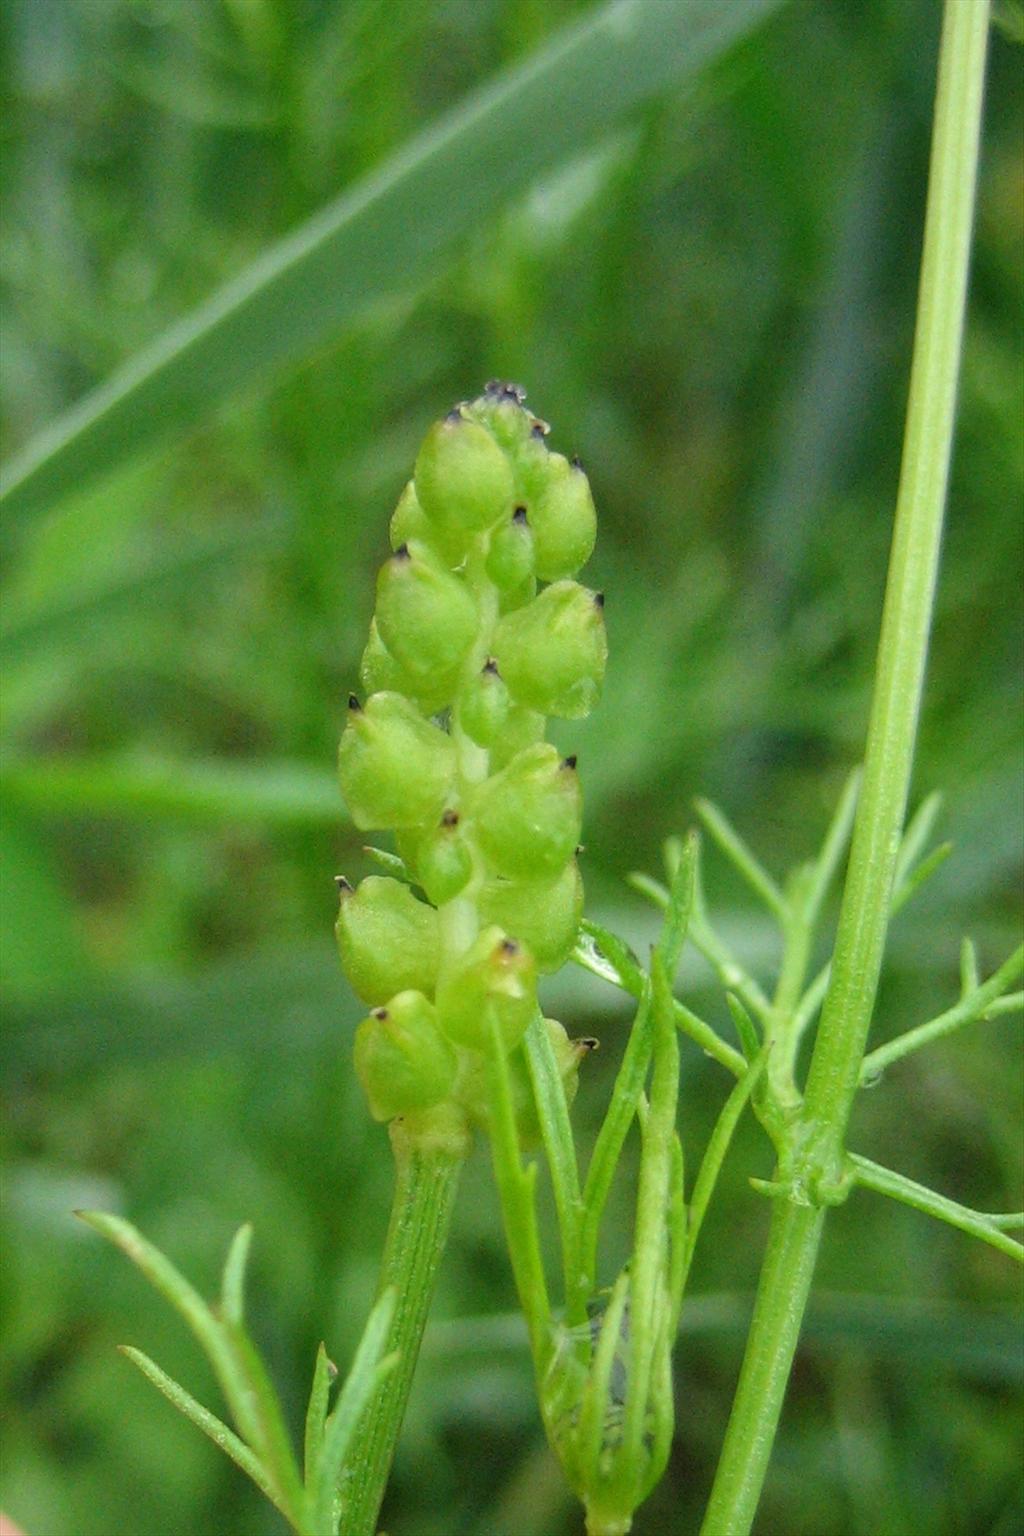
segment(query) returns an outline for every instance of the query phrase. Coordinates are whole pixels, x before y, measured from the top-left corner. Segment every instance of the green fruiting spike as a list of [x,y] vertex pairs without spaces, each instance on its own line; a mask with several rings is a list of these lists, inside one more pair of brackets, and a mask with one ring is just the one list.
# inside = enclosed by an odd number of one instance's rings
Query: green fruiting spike
[[535,576],[534,541],[525,506],[520,505],[515,508],[511,518],[497,527],[492,534],[486,562],[487,575],[503,596],[516,594]]
[[436,714],[450,704],[458,683],[458,670],[444,676],[440,674],[416,677],[404,668],[389,651],[381,638],[375,619],[372,619],[367,644],[360,662],[360,683],[367,694],[389,691],[405,694],[413,699],[426,714]]
[[507,688],[493,659],[488,659],[483,668],[461,691],[459,702],[459,725],[477,745],[487,748],[492,744],[507,721],[509,712],[509,697]]
[[490,744],[490,765],[493,772],[505,767],[515,756],[526,748],[543,741],[546,723],[543,715],[513,703],[509,707],[506,719]]
[[423,543],[400,546],[380,570],[377,583],[376,620],[380,636],[391,655],[408,671],[419,678],[450,677],[456,673],[476,638],[479,620],[476,604],[464,581],[446,569]]
[[339,747],[339,776],[342,792],[355,825],[361,829],[419,826],[438,818],[452,793],[455,771],[455,752],[450,736],[423,717],[412,703],[398,693],[385,691],[373,694],[362,708],[355,696],[350,697],[349,716]]
[[473,806],[473,824],[480,847],[496,874],[512,879],[555,880],[572,857],[580,835],[582,804],[574,757],[562,760],[554,745],[544,742],[523,750],[504,768],[479,787]]
[[457,410],[430,428],[418,455],[415,470],[415,488],[419,502],[431,523],[449,537],[456,535],[471,536],[494,526],[505,516],[510,516],[515,497],[515,485],[509,460],[489,431]]
[[420,991],[405,990],[390,999],[386,1007],[378,1008],[356,1028],[354,1051],[355,1068],[369,1103],[371,1113],[379,1122],[436,1105],[448,1096],[455,1081],[456,1055],[438,1028],[436,1009]]
[[573,581],[560,581],[547,588],[527,606],[503,617],[495,633],[492,650],[512,696],[519,702],[541,713],[572,719],[584,717],[599,700],[607,656],[607,640],[603,617],[603,595],[593,593]]
[[449,1039],[459,1045],[485,1052],[490,1048],[492,1023],[496,1026],[505,1050],[511,1050],[522,1037],[536,1008],[536,966],[529,951],[495,925],[482,930],[474,942],[441,977],[437,991],[437,1004],[440,1027]]
[[440,949],[438,915],[434,908],[417,899],[407,885],[389,877],[369,876],[355,889],[339,878],[340,908],[335,930],[343,968],[353,990],[362,1001],[374,1007],[385,1003],[394,993],[412,990],[430,995],[435,991]]
[[573,858],[553,881],[515,880],[496,879],[486,882],[479,893],[478,904],[483,920],[500,926],[520,940],[529,948],[541,973],[554,973],[569,959],[577,937],[583,909],[583,887],[577,863]]
[[438,826],[421,838],[416,850],[416,869],[421,883],[431,901],[439,907],[452,900],[466,887],[473,873],[473,860],[471,851],[461,831],[459,814],[452,809],[444,813]]
[[562,454],[549,454],[548,475],[544,487],[530,503],[529,518],[532,531],[537,575],[543,580],[553,582],[573,575],[589,560],[596,538],[596,513],[588,479],[577,460],[570,463]]

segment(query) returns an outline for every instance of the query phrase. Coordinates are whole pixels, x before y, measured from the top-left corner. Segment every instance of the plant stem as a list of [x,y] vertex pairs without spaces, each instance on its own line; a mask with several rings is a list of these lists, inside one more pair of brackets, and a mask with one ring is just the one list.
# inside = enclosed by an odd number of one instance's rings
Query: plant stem
[[341,1536],[374,1536],[399,1430],[402,1421],[441,1258],[448,1232],[459,1175],[468,1149],[468,1138],[460,1125],[444,1123],[411,1131],[401,1118],[389,1126],[396,1165],[396,1186],[378,1285],[378,1296],[392,1285],[398,1294],[386,1350],[399,1352],[399,1362],[382,1383],[353,1437],[346,1464],[353,1470],[343,1505]]
[[780,1163],[780,1176],[791,1183],[791,1195],[776,1202],[741,1378],[701,1536],[743,1536],[752,1528],[814,1269],[825,1214],[822,1202],[841,1174],[843,1144],[874,1004],[913,756],[949,467],[972,221],[989,11],[987,0],[945,0],[920,289],[902,467],[861,793],[841,909],[833,965],[809,1076],[804,1110]]

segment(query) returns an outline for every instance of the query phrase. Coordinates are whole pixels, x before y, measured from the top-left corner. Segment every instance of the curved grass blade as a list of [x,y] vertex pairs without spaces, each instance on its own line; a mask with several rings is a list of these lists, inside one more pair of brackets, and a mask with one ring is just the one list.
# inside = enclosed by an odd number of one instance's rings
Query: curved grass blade
[[262,385],[274,370],[310,355],[368,305],[425,280],[456,241],[544,170],[582,149],[643,100],[706,67],[780,2],[776,0],[679,0],[675,5],[609,0],[559,32],[535,54],[471,94],[372,173],[251,264],[239,276],[40,433],[12,463],[0,486],[10,518],[37,511],[161,437],[188,426],[246,385]]

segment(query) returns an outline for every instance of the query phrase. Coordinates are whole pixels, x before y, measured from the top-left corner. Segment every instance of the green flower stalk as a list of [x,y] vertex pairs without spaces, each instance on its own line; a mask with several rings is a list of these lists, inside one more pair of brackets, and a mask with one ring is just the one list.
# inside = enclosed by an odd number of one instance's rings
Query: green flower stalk
[[399,858],[388,858],[395,873],[339,885],[338,945],[345,974],[369,1013],[355,1032],[355,1067],[374,1117],[389,1124],[400,1177],[379,1287],[399,1294],[387,1348],[400,1356],[356,1434],[350,1459],[361,1475],[342,1491],[343,1536],[372,1536],[425,1320],[457,1177],[474,1126],[495,1130],[494,1073],[504,1082],[515,1154],[542,1135],[525,1043],[528,1030],[539,1030],[563,1105],[572,1101],[578,1066],[593,1042],[572,1043],[557,1020],[540,1020],[536,982],[568,960],[578,935],[584,893],[576,858],[583,809],[576,763],[545,740],[546,717],[582,718],[600,697],[607,651],[602,598],[573,579],[593,548],[597,518],[583,468],[547,448],[547,426],[529,412],[519,387],[494,381],[477,400],[460,405],[429,429],[390,522],[391,553],[378,574],[375,610],[339,750],[340,787],[357,828],[394,832]]

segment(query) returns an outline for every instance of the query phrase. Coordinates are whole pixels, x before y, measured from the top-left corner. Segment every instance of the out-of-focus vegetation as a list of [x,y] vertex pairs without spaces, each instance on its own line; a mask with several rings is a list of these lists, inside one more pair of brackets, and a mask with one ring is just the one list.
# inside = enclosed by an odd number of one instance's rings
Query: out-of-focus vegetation
[[[658,864],[661,839],[688,825],[693,794],[712,794],[774,869],[812,852],[863,735],[898,465],[924,194],[939,15],[929,0],[794,0],[681,87],[668,67],[656,93],[536,175],[495,173],[521,189],[481,220],[468,182],[442,207],[414,208],[362,258],[372,298],[304,347],[301,367],[265,370],[225,401],[214,377],[194,431],[173,433],[6,527],[3,615],[4,1328],[2,1506],[34,1536],[110,1536],[121,1531],[270,1536],[279,1519],[113,1350],[136,1342],[216,1407],[216,1391],[183,1330],[128,1266],[70,1218],[79,1205],[120,1209],[210,1290],[230,1231],[254,1219],[253,1321],[297,1427],[319,1337],[344,1361],[368,1310],[390,1194],[385,1132],[370,1122],[349,1067],[355,1004],[333,954],[334,872],[366,873],[359,837],[344,822],[331,765],[393,506],[426,423],[495,374],[523,381],[559,448],[584,456],[603,520],[590,583],[607,591],[612,656],[604,706],[564,739],[579,755],[587,796],[585,876],[592,913],[645,945],[655,922],[622,876]],[[569,0],[10,0],[3,12],[5,455],[497,71],[528,56],[588,9]],[[1009,1260],[911,1212],[860,1193],[832,1217],[760,1520],[764,1536],[1013,1536],[1021,1512],[1019,1278]],[[1021,838],[1022,163],[1020,51],[998,31],[993,40],[975,258],[946,549],[916,777],[918,796],[940,787],[954,856],[894,925],[875,1041],[935,1013],[956,995],[959,934],[971,932],[987,975],[1018,936]],[[393,1536],[560,1536],[579,1522],[539,1426],[486,1157],[470,1164],[384,1519]],[[1021,1208],[1019,1021],[984,1023],[897,1067],[859,1104],[853,1146],[978,1208]],[[678,1433],[667,1477],[637,1521],[638,1534],[695,1529],[724,1429],[767,1217],[746,1179],[768,1172],[767,1144],[751,1123],[740,1133],[702,1239],[678,1352]],[[617,996],[576,972],[550,984],[549,1011],[604,1042],[576,1104],[582,1138],[597,1118],[628,1019]],[[770,937],[732,876],[709,859],[710,898],[736,947],[756,969]],[[684,1049],[683,1141],[700,1147],[727,1086],[713,1064]],[[543,159],[521,130],[502,147],[514,171]],[[702,1008],[725,1010],[695,965],[684,980]]]

